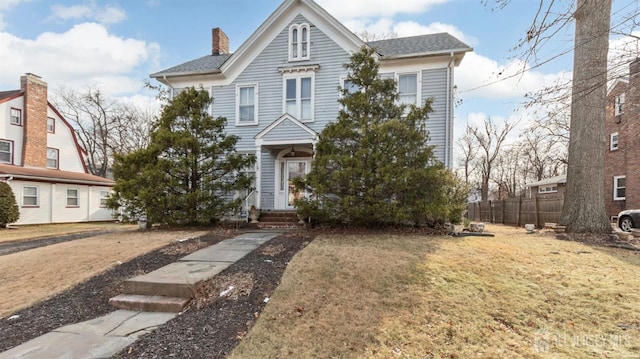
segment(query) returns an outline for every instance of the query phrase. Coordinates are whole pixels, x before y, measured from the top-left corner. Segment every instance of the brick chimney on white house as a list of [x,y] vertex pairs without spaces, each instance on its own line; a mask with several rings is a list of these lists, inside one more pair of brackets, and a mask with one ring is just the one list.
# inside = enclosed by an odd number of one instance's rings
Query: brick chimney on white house
[[22,166],[46,167],[47,145],[47,124],[48,94],[47,83],[43,81],[40,77],[31,73],[26,73],[21,79],[21,90],[24,94],[23,115],[23,149]]
[[212,31],[212,55],[229,54],[229,40],[227,35],[219,28],[213,28]]

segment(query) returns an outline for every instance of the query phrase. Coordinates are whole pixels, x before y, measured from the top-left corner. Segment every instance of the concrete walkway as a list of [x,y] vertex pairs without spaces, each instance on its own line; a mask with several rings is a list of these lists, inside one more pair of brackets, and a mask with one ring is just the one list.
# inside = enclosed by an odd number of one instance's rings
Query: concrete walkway
[[[59,328],[0,354],[0,359],[48,359],[52,358],[79,359],[109,358],[133,343],[142,335],[152,331],[176,316],[178,313],[131,311],[133,310],[117,310],[103,317]],[[191,285],[211,278],[267,241],[277,236],[278,232],[249,232],[200,250],[180,259],[179,261],[142,276],[132,279],[130,285],[147,288],[146,282],[183,282]]]

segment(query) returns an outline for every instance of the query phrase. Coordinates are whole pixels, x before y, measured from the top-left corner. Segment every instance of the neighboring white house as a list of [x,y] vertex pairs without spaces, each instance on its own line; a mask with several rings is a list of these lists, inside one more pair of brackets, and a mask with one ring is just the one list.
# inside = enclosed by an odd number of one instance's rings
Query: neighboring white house
[[48,101],[47,84],[36,75],[27,74],[21,77],[21,86],[19,90],[0,91],[0,180],[8,183],[14,192],[20,211],[20,220],[15,224],[35,224],[113,220],[112,212],[105,207],[105,201],[114,186],[114,181],[88,174],[83,157],[84,153],[79,145],[72,127]]
[[255,192],[249,195],[250,203],[264,210],[292,209],[296,195],[292,180],[309,172],[318,135],[327,124],[336,120],[339,110],[339,86],[346,87],[345,80],[348,73],[343,64],[350,62],[350,56],[365,45],[375,49],[382,77],[397,79],[401,103],[422,105],[427,98],[433,98],[433,111],[429,116],[427,127],[430,132],[430,144],[435,145],[435,156],[448,167],[452,165],[453,129],[453,90],[454,68],[460,64],[466,52],[473,51],[470,47],[449,34],[443,33],[377,41],[365,43],[312,0],[285,0],[247,40],[233,54],[229,53],[229,40],[220,28],[212,30],[212,53],[156,73],[150,76],[173,90],[174,94],[187,87],[203,87],[209,91],[214,100],[211,110],[213,117],[222,116],[228,118],[227,133],[241,137],[236,147],[240,153],[255,154],[257,158]]

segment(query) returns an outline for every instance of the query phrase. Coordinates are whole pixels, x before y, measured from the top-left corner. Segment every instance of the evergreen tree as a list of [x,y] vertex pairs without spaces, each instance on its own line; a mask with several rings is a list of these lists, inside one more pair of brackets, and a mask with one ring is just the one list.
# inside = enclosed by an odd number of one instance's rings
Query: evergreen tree
[[337,121],[328,125],[320,135],[311,172],[299,186],[303,186],[313,194],[310,198],[298,201],[297,205],[300,212],[326,220],[361,225],[410,224],[441,222],[453,218],[459,222],[464,202],[453,202],[452,189],[458,188],[454,176],[434,157],[433,146],[426,144],[429,138],[426,123],[428,113],[432,111],[430,98],[420,106],[399,104],[396,84],[393,79],[383,79],[378,75],[379,67],[373,56],[374,50],[363,47],[361,51],[352,55],[351,62],[344,66],[350,71],[347,80],[356,91],[341,89],[342,97],[339,101],[342,106]]
[[18,220],[20,215],[18,206],[13,192],[11,188],[8,183],[0,181],[0,228],[5,228],[8,224],[16,222]]
[[215,222],[224,214],[240,206],[242,198],[233,199],[235,192],[249,188],[253,180],[243,169],[255,164],[255,157],[238,154],[235,149],[238,137],[224,134],[226,119],[222,117],[214,119],[207,111],[212,100],[206,90],[190,88],[184,90],[165,107],[151,135],[151,141],[147,148],[125,155],[117,155],[114,167],[114,175],[116,179],[115,194],[108,201],[109,208],[120,209],[125,219],[134,219],[146,215],[148,223],[164,223],[172,225],[197,225]]

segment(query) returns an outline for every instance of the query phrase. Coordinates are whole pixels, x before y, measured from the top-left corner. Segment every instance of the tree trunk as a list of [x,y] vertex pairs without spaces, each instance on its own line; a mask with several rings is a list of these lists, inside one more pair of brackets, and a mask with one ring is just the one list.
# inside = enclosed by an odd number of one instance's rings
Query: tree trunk
[[575,15],[575,36],[569,155],[566,196],[560,223],[566,226],[567,232],[580,233],[610,233],[611,229],[606,215],[604,196],[604,155],[606,143],[605,138],[605,104],[607,73],[607,59],[609,42],[610,17],[612,0],[578,0]]

